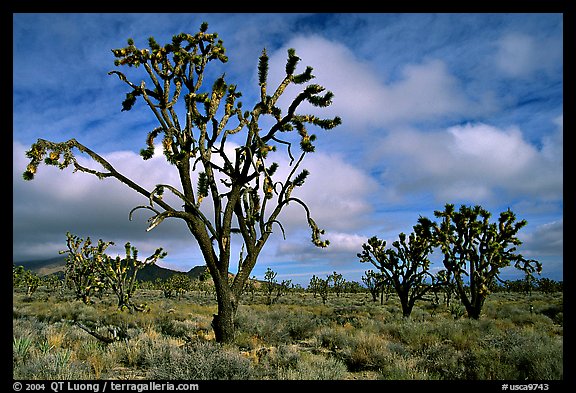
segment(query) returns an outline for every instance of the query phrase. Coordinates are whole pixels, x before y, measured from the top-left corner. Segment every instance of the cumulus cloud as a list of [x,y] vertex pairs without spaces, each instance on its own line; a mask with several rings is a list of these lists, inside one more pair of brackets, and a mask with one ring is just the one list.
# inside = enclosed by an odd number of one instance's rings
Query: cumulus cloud
[[[13,147],[13,228],[14,236],[13,251],[15,260],[45,258],[50,255],[55,256],[65,247],[65,235],[67,231],[84,238],[101,239],[114,242],[121,248],[126,241],[131,241],[141,252],[145,253],[160,246],[154,237],[148,236],[146,232],[148,214],[134,214],[132,222],[128,220],[129,211],[135,206],[147,204],[146,198],[129,190],[123,183],[110,179],[99,180],[95,177],[84,173],[73,173],[70,168],[61,171],[54,167],[41,166],[33,181],[27,182],[22,179],[22,173],[28,163],[24,153],[27,147],[14,140]],[[134,153],[123,152],[106,156],[112,163],[121,157],[125,160],[120,166],[124,170],[128,166],[143,169],[144,173],[155,175],[154,162],[144,162]],[[157,236],[169,238],[176,231],[176,223],[169,222],[158,231]],[[83,164],[94,168],[96,164],[80,156],[79,161]],[[159,179],[148,178],[152,182]]]
[[411,129],[396,130],[385,137],[378,146],[379,153],[386,158],[385,164],[387,168],[383,175],[385,181],[397,187],[395,197],[401,199],[401,195],[410,192],[431,192],[438,201],[466,200],[470,202],[480,203],[505,196],[512,197],[534,197],[545,200],[551,199],[562,200],[562,167],[558,160],[551,157],[550,152],[561,150],[561,138],[551,138],[546,140],[544,148],[539,149],[527,141],[519,129],[514,127],[503,129],[481,123],[453,126],[444,130],[428,133]]
[[[342,230],[362,227],[366,222],[366,218],[372,210],[372,199],[378,188],[376,180],[360,169],[352,165],[340,156],[320,153],[314,153],[306,158],[303,166],[309,170],[310,174],[303,187],[294,191],[294,195],[306,201],[316,221],[320,226],[330,228],[334,230]],[[293,210],[288,210],[286,216],[293,216]]]
[[522,236],[520,238],[523,242],[522,249],[524,250],[523,255],[527,257],[559,256],[563,255],[563,219],[543,224],[536,227],[532,232]]
[[323,251],[316,251],[313,249],[302,243],[292,242],[286,242],[280,245],[277,249],[278,254],[285,255],[287,253],[295,255],[293,256],[299,255],[300,259],[305,260],[312,255],[317,255],[321,253],[332,255],[345,253],[344,254],[356,253],[361,251],[361,245],[367,241],[368,237],[353,233],[335,232],[328,231],[328,235],[330,238],[330,246]]
[[[357,57],[351,49],[339,43],[331,41],[319,36],[312,35],[293,38],[283,47],[270,55],[270,81],[272,86],[276,86],[283,77],[287,48],[296,48],[296,54],[302,59],[300,73],[306,65],[312,66],[317,77],[311,82],[319,84],[336,94],[332,105],[329,109],[329,113],[341,115],[345,120],[346,126],[359,131],[368,126],[382,126],[404,122],[411,122],[437,118],[444,115],[479,112],[482,105],[475,104],[464,94],[458,80],[450,74],[444,62],[440,60],[430,60],[415,64],[407,64],[403,67],[400,78],[394,81],[386,81],[386,75],[382,75],[372,64]],[[297,94],[296,89],[292,89],[285,99],[292,98]]]

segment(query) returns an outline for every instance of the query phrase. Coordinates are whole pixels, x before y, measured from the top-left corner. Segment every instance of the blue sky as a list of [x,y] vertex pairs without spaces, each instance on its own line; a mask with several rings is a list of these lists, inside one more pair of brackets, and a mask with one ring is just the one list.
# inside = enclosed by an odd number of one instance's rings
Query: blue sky
[[[145,162],[138,157],[147,133],[156,126],[154,116],[139,102],[131,112],[120,112],[127,86],[107,72],[116,69],[111,49],[125,47],[127,38],[134,38],[136,46],[146,48],[149,35],[163,45],[179,32],[195,33],[204,20],[223,40],[230,61],[211,70],[210,79],[225,72],[227,82],[237,84],[246,108],[253,106],[258,95],[257,62],[263,47],[270,57],[269,85],[280,82],[288,48],[294,48],[301,59],[299,67],[313,66],[317,82],[335,94],[333,105],[322,112],[322,117],[341,116],[343,125],[329,131],[319,130],[315,153],[307,156],[303,165],[312,174],[297,195],[307,202],[318,225],[325,229],[331,244],[326,250],[313,247],[304,215],[296,209],[283,212],[286,240],[278,233],[270,238],[253,273],[261,279],[268,266],[278,273],[278,279],[290,279],[305,286],[313,274],[323,277],[335,270],[355,282],[372,266],[360,263],[356,255],[364,242],[373,235],[392,243],[400,232],[409,233],[419,216],[431,217],[447,203],[481,205],[497,216],[509,207],[529,224],[519,232],[524,243],[519,250],[524,256],[542,261],[545,276],[562,281],[563,247],[563,18],[561,14],[470,14],[380,14],[376,13],[310,14],[66,14],[13,14],[13,260],[52,258],[65,248],[66,230],[83,237],[113,241],[121,247],[128,240],[145,255],[161,245],[169,254],[159,265],[185,271],[203,263],[193,239],[182,222],[168,221],[147,233],[144,213],[128,221],[130,208],[147,202],[114,180],[97,181],[93,176],[41,166],[34,182],[23,182],[21,175],[27,163],[24,152],[39,138],[62,142],[72,137],[109,159],[130,177],[151,188],[159,182],[178,181],[161,156]],[[139,70],[124,70],[132,81],[141,81]],[[522,277],[508,268],[503,278]],[[285,106],[297,92],[286,92]]]

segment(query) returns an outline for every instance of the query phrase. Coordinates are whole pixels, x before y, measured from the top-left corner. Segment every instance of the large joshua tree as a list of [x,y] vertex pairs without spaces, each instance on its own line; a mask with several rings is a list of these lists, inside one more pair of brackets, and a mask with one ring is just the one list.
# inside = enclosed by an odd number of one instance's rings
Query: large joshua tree
[[[117,170],[104,158],[74,139],[58,143],[40,139],[26,153],[30,162],[24,174],[26,180],[32,179],[42,161],[62,169],[72,165],[75,171],[84,172],[102,178],[115,178],[146,198],[149,203],[133,208],[129,217],[138,209],[145,209],[151,213],[147,230],[151,230],[167,218],[178,218],[184,221],[200,249],[214,283],[218,302],[218,311],[213,320],[216,341],[229,343],[234,337],[234,320],[239,300],[246,282],[274,228],[284,230],[279,220],[280,213],[290,203],[301,205],[311,230],[313,243],[319,247],[327,247],[328,241],[320,239],[323,232],[314,221],[306,204],[291,194],[294,189],[303,185],[309,172],[300,167],[306,154],[314,151],[315,135],[308,132],[309,126],[330,129],[340,124],[340,118],[322,119],[314,115],[297,113],[301,104],[307,102],[316,107],[330,106],[333,94],[317,84],[307,84],[283,112],[278,106],[278,101],[289,85],[304,85],[313,78],[311,66],[299,74],[294,73],[300,58],[289,48],[284,78],[274,90],[268,90],[268,56],[264,49],[258,63],[260,97],[251,109],[243,111],[236,85],[227,83],[223,75],[213,81],[211,88],[206,88],[204,81],[208,64],[214,61],[227,62],[224,45],[216,33],[208,33],[208,24],[203,22],[198,33],[174,35],[171,43],[161,46],[153,38],[149,38],[149,49],[138,49],[130,38],[126,47],[112,50],[116,66],[143,67],[149,80],[133,84],[123,72],[115,70],[108,73],[116,76],[129,87],[122,110],[130,110],[138,99],[143,100],[158,122],[158,126],[147,134],[146,147],[141,153],[143,159],[152,158],[156,140],[161,138],[164,156],[178,173],[181,185],[159,184],[149,191]],[[235,232],[242,238],[243,247],[236,274],[230,278],[231,236]],[[290,160],[290,166],[281,180],[277,172],[279,164],[270,161],[277,149],[285,152]],[[88,168],[76,161],[75,150],[88,155],[101,169]],[[179,199],[178,206],[173,206],[161,197],[167,190]],[[298,155],[293,148],[293,142],[300,142]],[[238,143],[234,149],[229,147],[229,138]],[[201,204],[210,197],[210,209]],[[298,135],[293,139],[291,131],[296,131]]]
[[425,217],[419,217],[419,223],[429,229],[436,245],[440,246],[444,256],[443,261],[448,277],[452,276],[456,291],[462,303],[465,307],[469,318],[479,319],[483,305],[491,290],[491,285],[495,280],[502,281],[499,276],[502,270],[514,263],[515,268],[522,271],[529,277],[533,277],[534,273],[541,274],[542,264],[538,261],[524,258],[521,254],[517,253],[517,246],[522,244],[517,235],[520,229],[527,225],[527,220],[516,221],[516,215],[509,209],[500,213],[497,222],[490,223],[491,213],[478,205],[472,206],[461,205],[457,212],[453,204],[446,204],[444,211],[435,211],[434,215],[441,220],[438,224]]

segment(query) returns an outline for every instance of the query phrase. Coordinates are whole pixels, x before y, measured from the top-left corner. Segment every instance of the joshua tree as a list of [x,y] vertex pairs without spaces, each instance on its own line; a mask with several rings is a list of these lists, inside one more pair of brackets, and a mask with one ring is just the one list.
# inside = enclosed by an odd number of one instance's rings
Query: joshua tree
[[370,269],[370,270],[366,271],[364,275],[361,278],[363,282],[371,294],[373,302],[377,301],[378,294],[380,293],[379,278],[379,274]]
[[171,276],[162,283],[161,287],[164,293],[164,296],[168,298],[170,297],[177,296],[178,300],[180,300],[183,294],[188,291],[192,289],[193,285],[192,281],[190,277],[183,273],[178,273]]
[[318,295],[319,291],[319,279],[317,276],[313,275],[310,280],[308,285],[307,290],[308,292],[312,292],[314,299]]
[[547,278],[542,278],[538,280],[538,285],[537,283],[538,290],[544,293],[553,293],[557,291],[561,291],[561,284],[551,279]]
[[[527,224],[526,220],[516,221],[516,215],[509,209],[501,213],[497,223],[489,223],[491,213],[479,206],[472,207],[463,205],[456,211],[453,204],[445,204],[445,211],[435,211],[434,215],[442,221],[436,223],[422,216],[418,221],[433,234],[436,244],[440,246],[444,256],[443,263],[449,275],[453,276],[459,298],[466,309],[469,318],[478,319],[485,300],[490,292],[490,286],[496,280],[503,282],[499,277],[500,270],[514,263],[514,267],[524,272],[531,277],[533,273],[540,273],[542,268],[541,263],[535,260],[527,260],[520,254],[516,253],[517,247],[523,243],[515,235]],[[465,276],[467,276],[469,283],[465,284]]]
[[[270,305],[274,304],[279,298],[289,290],[291,282],[291,280],[283,280],[280,284],[276,279],[277,273],[267,267],[264,277],[265,280],[264,285],[264,290],[266,294],[267,300],[267,304]],[[275,291],[277,295],[273,298],[272,296]]]
[[444,299],[446,307],[450,307],[450,303],[452,296],[456,291],[456,285],[453,278],[452,274],[446,270],[440,270],[436,275],[436,282],[438,286],[444,293]]
[[36,291],[39,286],[41,282],[40,277],[35,273],[30,270],[26,270],[23,266],[13,266],[13,286],[15,287],[22,286],[26,288],[26,293],[27,297],[31,297],[32,294]]
[[315,298],[317,293],[320,295],[324,304],[326,304],[330,288],[330,281],[331,279],[329,275],[326,279],[322,279],[314,275],[313,275],[309,283],[308,289],[313,292]]
[[139,270],[149,264],[155,263],[159,258],[163,258],[166,254],[161,248],[157,249],[154,254],[143,261],[137,260],[138,252],[136,248],[131,246],[129,242],[125,244],[125,258],[121,260],[120,256],[113,258],[105,253],[106,249],[114,242],[105,242],[100,239],[97,246],[93,246],[89,236],[85,241],[79,237],[68,232],[67,237],[68,250],[59,253],[68,253],[66,268],[66,280],[75,292],[77,298],[86,303],[90,303],[90,296],[95,293],[99,293],[108,288],[112,289],[118,299],[118,309],[122,310],[126,309],[130,311],[137,310],[142,311],[143,307],[133,303],[131,299],[137,287],[136,277]]
[[[96,255],[96,260],[97,264],[94,267],[105,281],[105,285],[113,290],[118,299],[118,310],[141,311],[145,309],[145,305],[137,305],[132,301],[132,297],[137,288],[137,283],[136,279],[138,271],[148,265],[156,263],[158,259],[165,257],[166,253],[159,247],[152,256],[148,257],[143,261],[138,261],[138,250],[128,242],[125,245],[125,258],[117,257],[113,258],[103,252]],[[106,244],[114,244],[112,241]]]
[[338,274],[335,270],[332,275],[329,276],[329,280],[331,280],[333,284],[333,289],[337,296],[338,297],[339,297],[341,292],[343,292],[345,285],[346,281],[343,277],[342,274]]
[[100,273],[96,268],[97,264],[97,256],[102,255],[110,243],[105,243],[100,240],[97,246],[93,246],[90,237],[85,240],[67,231],[67,244],[68,250],[60,251],[60,254],[67,253],[65,271],[65,282],[74,292],[77,299],[82,301],[87,304],[91,302],[91,296],[96,293],[101,292],[105,287],[105,283]]
[[[314,221],[306,204],[292,194],[294,189],[303,185],[309,173],[300,167],[306,154],[314,152],[316,135],[309,133],[308,127],[331,129],[340,124],[340,118],[322,119],[314,115],[297,113],[304,101],[316,107],[328,107],[334,95],[318,84],[307,84],[292,101],[285,112],[276,105],[288,86],[305,84],[313,78],[311,66],[299,74],[295,73],[299,58],[293,49],[289,49],[284,78],[275,88],[268,89],[268,56],[264,49],[258,62],[259,99],[251,109],[245,111],[239,99],[241,95],[234,84],[228,84],[223,75],[214,80],[210,89],[204,85],[206,68],[212,61],[227,62],[224,45],[216,33],[208,33],[208,23],[203,23],[198,34],[176,34],[170,43],[161,46],[151,36],[148,49],[139,49],[131,38],[126,47],[112,50],[116,66],[143,67],[149,80],[134,83],[122,72],[116,70],[109,72],[128,85],[129,90],[123,103],[123,110],[130,110],[139,98],[144,101],[158,122],[158,127],[150,131],[146,139],[146,148],[140,151],[143,159],[152,158],[156,139],[161,138],[164,155],[178,174],[180,185],[159,184],[149,191],[121,173],[102,157],[75,139],[57,143],[40,139],[26,152],[30,162],[24,174],[24,179],[31,180],[42,161],[63,169],[72,165],[76,171],[91,174],[101,178],[115,178],[146,198],[149,204],[135,207],[130,213],[130,219],[135,210],[144,209],[151,213],[149,231],[168,218],[177,218],[184,221],[202,254],[214,282],[219,310],[212,323],[218,343],[233,341],[235,315],[245,284],[276,224],[285,233],[278,219],[281,211],[290,203],[302,206],[311,229],[313,245],[326,247],[329,243],[319,237],[324,233]],[[237,273],[230,279],[229,272],[232,240],[231,233],[239,233],[246,253],[240,260]],[[279,164],[271,161],[279,147],[290,159],[290,167],[283,178],[278,177]],[[73,150],[85,153],[104,169],[87,168],[77,161]],[[177,205],[170,204],[161,197],[166,190],[180,199]],[[299,142],[300,153],[293,156],[293,142]],[[209,209],[201,204],[208,198],[211,205]],[[292,131],[298,131],[296,139],[290,137]],[[228,142],[233,139],[236,144],[232,148]],[[183,107],[184,115],[176,113]]]
[[15,288],[21,286],[23,279],[25,270],[24,266],[17,266],[13,265],[13,287]]
[[425,281],[427,277],[434,279],[429,271],[430,263],[428,256],[432,251],[432,238],[422,225],[416,225],[413,232],[407,237],[404,233],[400,233],[398,241],[393,242],[393,248],[386,248],[386,241],[373,237],[369,239],[367,243],[363,244],[363,252],[358,254],[361,262],[370,262],[377,268],[385,279],[392,284],[400,300],[404,317],[409,317],[416,300],[423,299],[426,293],[432,289],[433,285],[428,285]]

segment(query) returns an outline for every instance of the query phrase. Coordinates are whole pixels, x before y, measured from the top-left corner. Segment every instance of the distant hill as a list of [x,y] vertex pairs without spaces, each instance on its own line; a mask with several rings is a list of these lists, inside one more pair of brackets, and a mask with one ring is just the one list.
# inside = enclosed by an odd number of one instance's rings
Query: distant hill
[[64,268],[66,263],[66,256],[53,257],[55,258],[18,262],[13,262],[14,266],[22,266],[26,269],[34,272],[41,276],[53,274],[53,273],[64,272]]
[[[185,274],[193,279],[198,279],[206,269],[205,265],[193,267],[190,271],[184,273],[185,272],[176,271],[153,264],[146,266],[138,272],[137,279],[141,281],[154,281],[159,278],[164,280],[175,274]],[[24,266],[25,269],[30,270],[42,276],[53,274],[62,275],[65,269],[66,259],[65,255],[60,257],[22,262],[14,262],[14,266]]]
[[193,279],[198,279],[202,275],[206,268],[206,266],[196,266],[189,271],[184,273],[184,272],[177,271],[166,268],[154,264],[146,266],[138,272],[137,279],[140,281],[154,281],[159,278],[164,280],[176,274],[181,274],[183,273]]

